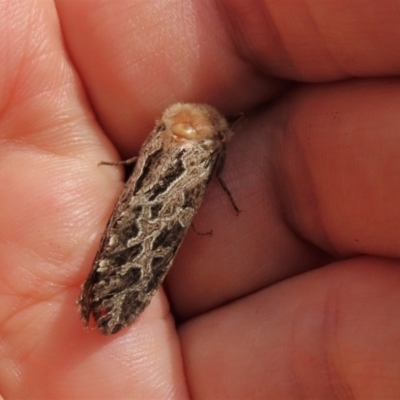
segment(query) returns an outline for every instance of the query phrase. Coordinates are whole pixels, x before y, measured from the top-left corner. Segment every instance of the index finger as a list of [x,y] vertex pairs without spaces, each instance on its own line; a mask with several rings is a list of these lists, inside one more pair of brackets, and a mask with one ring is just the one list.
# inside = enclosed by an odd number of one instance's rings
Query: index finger
[[154,121],[168,105],[178,100],[212,103],[225,115],[238,111],[244,111],[279,94],[285,86],[281,79],[306,82],[329,81],[358,77],[391,75],[397,73],[399,66],[400,27],[397,18],[400,5],[395,1],[387,1],[384,8],[378,2],[350,1],[298,2],[286,1],[213,1],[191,2],[178,0],[170,1],[132,2],[125,0],[111,2],[106,0],[77,2],[58,0],[56,2],[68,51],[82,79],[96,113],[103,127],[126,158],[134,154],[146,135],[151,131]]

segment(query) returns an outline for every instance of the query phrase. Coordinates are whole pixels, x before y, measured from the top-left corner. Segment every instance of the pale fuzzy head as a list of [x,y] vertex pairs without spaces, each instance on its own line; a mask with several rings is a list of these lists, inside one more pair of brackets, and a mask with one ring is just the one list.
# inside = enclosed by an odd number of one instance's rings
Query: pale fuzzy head
[[224,141],[228,141],[233,134],[229,129],[228,123],[222,115],[214,108],[206,104],[176,103],[167,108],[160,120],[166,125],[166,131],[170,132],[175,136],[179,138],[191,140],[207,139],[211,139],[218,137]]

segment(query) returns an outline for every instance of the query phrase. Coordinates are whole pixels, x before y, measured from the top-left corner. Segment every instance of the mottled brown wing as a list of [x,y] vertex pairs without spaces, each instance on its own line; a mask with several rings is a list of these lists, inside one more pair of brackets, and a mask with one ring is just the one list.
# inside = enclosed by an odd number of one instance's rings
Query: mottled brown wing
[[192,122],[188,124],[180,121],[170,127],[164,116],[142,148],[134,170],[119,199],[105,231],[91,271],[82,289],[81,295],[78,301],[83,319],[87,325],[92,314],[100,332],[107,334],[115,333],[124,327],[132,323],[148,304],[163,280],[202,200],[206,188],[217,165],[225,150],[225,143],[220,131],[213,126],[212,137],[180,138],[174,132],[179,124],[179,133],[187,134],[186,129],[201,129]]

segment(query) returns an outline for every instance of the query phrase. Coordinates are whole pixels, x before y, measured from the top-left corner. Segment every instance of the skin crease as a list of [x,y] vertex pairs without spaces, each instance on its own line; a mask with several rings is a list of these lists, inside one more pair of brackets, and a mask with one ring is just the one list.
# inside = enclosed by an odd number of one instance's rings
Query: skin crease
[[[398,2],[343,1],[194,1],[17,0],[0,2],[0,105],[0,181],[2,185],[0,223],[0,394],[6,399],[309,399],[392,399],[400,397],[400,235],[400,115],[397,108],[400,100],[400,31]],[[75,302],[92,263],[98,242],[122,185],[122,174],[116,167],[97,167],[97,163],[134,155],[164,109],[175,101],[209,102],[226,115],[258,109],[243,121],[229,145],[223,177],[243,213],[236,216],[220,186],[213,180],[195,222],[197,231],[213,230],[213,237],[188,234],[165,286],[169,300],[161,290],[135,325],[110,338],[83,329]]]

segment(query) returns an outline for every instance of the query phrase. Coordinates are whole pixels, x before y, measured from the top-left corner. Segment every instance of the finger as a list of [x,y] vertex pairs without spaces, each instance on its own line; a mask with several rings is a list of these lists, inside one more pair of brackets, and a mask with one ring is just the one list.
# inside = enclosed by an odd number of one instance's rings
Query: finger
[[275,164],[275,152],[279,151],[279,143],[273,141],[273,135],[278,134],[279,128],[274,132],[270,131],[271,118],[267,112],[261,115],[248,118],[228,145],[223,177],[236,203],[242,211],[238,216],[230,203],[229,198],[215,179],[211,182],[202,205],[194,221],[198,230],[205,231],[212,229],[213,233],[212,237],[199,236],[193,232],[189,232],[167,277],[168,293],[177,317],[183,319],[196,315],[261,289],[273,283],[316,267],[323,265],[331,259],[328,254],[303,240],[286,222],[285,211],[281,206],[278,180],[279,166]]
[[315,82],[336,80],[355,77],[398,76],[400,57],[399,46],[400,29],[397,18],[400,11],[400,4],[396,1],[388,1],[383,8],[379,2],[366,2],[358,0],[344,1],[311,1],[305,2],[279,1],[252,1],[231,0],[222,2],[224,14],[230,23],[232,39],[239,55],[255,64],[261,70],[278,77],[301,81]]
[[252,65],[242,60],[236,52],[216,3],[183,2],[179,0],[166,2],[94,1],[75,2],[59,0],[56,3],[69,51],[80,73],[100,121],[121,151],[125,153],[130,149],[130,155],[137,149],[154,124],[154,120],[167,106],[176,101],[210,102],[225,114],[245,110],[270,97],[282,88],[275,78],[266,78],[253,69]]
[[183,399],[186,395],[178,343],[173,324],[169,318],[166,299],[159,294],[138,327],[127,335],[122,334],[113,340],[94,332],[84,332],[76,303],[80,286],[89,271],[103,229],[121,185],[119,173],[114,168],[97,168],[98,161],[111,158],[112,148],[101,132],[86,101],[84,92],[64,50],[53,2],[23,0],[0,3],[0,60],[0,74],[3,83],[0,100],[0,135],[0,180],[2,184],[2,204],[0,212],[0,358],[0,383],[2,394],[7,398],[64,398],[167,397],[175,395]]
[[310,3],[239,1],[184,3],[178,0],[166,2],[92,1],[78,2],[59,0],[56,2],[68,49],[82,77],[92,103],[103,126],[126,157],[131,156],[151,129],[154,120],[166,106],[177,100],[210,102],[226,114],[245,110],[282,92],[282,82],[275,81],[277,77],[301,81],[329,81],[352,77],[381,76],[397,73],[399,62],[398,53],[400,28],[394,15],[398,15],[398,1],[386,2],[384,9],[377,3],[347,2],[344,8],[340,2],[314,2]]
[[399,210],[400,194],[398,187],[400,144],[396,129],[400,124],[397,108],[399,88],[397,80],[357,82],[315,86],[311,88],[301,87],[283,97],[279,103],[247,121],[228,147],[224,178],[236,202],[243,211],[239,216],[235,215],[225,194],[212,185],[195,222],[199,230],[213,229],[213,238],[199,237],[190,232],[177,258],[168,280],[170,296],[177,314],[184,319],[259,290],[275,282],[326,264],[332,260],[359,254],[399,257]]
[[184,324],[180,331],[186,372],[192,396],[196,398],[296,398],[300,397],[324,399],[331,398],[333,393],[340,398],[352,397],[361,399],[370,398],[372,393],[379,393],[378,398],[398,398],[400,390],[398,377],[400,373],[398,338],[400,334],[398,322],[400,315],[397,305],[400,300],[399,284],[400,280],[399,262],[367,257],[360,257],[322,268],[286,281]]
[[394,79],[357,82],[319,86],[299,91],[286,104],[286,115],[270,121],[271,125],[283,123],[284,127],[279,127],[285,134],[273,138],[280,185],[282,198],[288,222],[301,237],[335,256],[344,257],[356,254],[367,254],[398,258],[400,254],[398,236],[400,216],[399,212],[400,190],[398,183],[400,172],[400,139],[398,133],[400,119],[396,105],[400,101],[399,80]]

